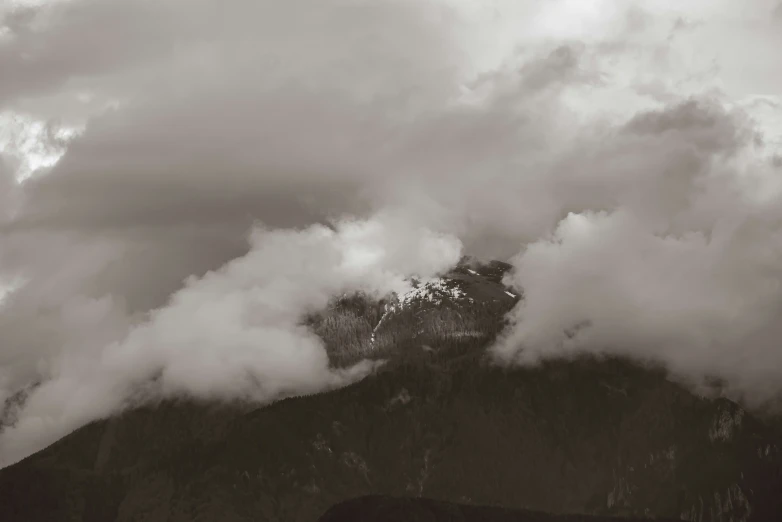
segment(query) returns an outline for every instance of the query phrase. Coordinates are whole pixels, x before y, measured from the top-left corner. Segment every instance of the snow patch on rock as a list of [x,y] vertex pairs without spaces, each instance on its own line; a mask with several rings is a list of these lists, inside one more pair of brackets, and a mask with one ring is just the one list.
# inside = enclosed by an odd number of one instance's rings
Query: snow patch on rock
[[717,441],[726,442],[732,439],[736,431],[741,428],[744,412],[742,409],[739,408],[734,411],[730,411],[726,409],[721,410],[719,415],[714,421],[709,432],[709,438],[712,442]]

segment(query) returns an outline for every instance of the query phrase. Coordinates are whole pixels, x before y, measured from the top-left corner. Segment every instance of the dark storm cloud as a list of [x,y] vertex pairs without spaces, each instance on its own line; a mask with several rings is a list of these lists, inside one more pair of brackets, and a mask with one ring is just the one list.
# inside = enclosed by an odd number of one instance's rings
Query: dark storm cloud
[[361,2],[228,2],[106,2],[89,0],[33,11],[4,50],[4,70],[14,71],[13,79],[1,85],[25,95],[79,87],[129,100],[127,104],[94,119],[51,174],[25,184],[25,208],[6,232],[55,231],[90,234],[126,241],[128,254],[100,273],[98,287],[129,299],[133,308],[158,304],[187,277],[218,266],[246,250],[246,230],[256,220],[275,227],[299,227],[347,213],[366,216],[370,209],[366,193],[377,178],[394,175],[384,149],[394,147],[409,126],[397,123],[440,92],[454,61],[448,26],[436,19],[448,9],[394,0],[369,6]]
[[160,7],[162,3],[146,1],[130,2],[123,0],[115,2],[103,2],[99,0],[86,0],[77,2],[63,2],[52,6],[11,8],[4,20],[10,42],[0,45],[0,68],[3,72],[3,80],[0,84],[0,105],[18,98],[44,94],[63,87],[71,81],[83,76],[109,74],[141,63],[146,60],[172,51],[175,41],[168,29],[175,13]]

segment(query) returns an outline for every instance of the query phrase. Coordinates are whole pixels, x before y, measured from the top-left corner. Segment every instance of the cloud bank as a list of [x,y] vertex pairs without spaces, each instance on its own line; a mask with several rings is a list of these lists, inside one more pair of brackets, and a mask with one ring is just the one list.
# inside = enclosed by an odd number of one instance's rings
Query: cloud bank
[[62,0],[54,2],[13,2],[0,9],[0,288],[0,400],[26,389],[30,393],[13,426],[0,434],[0,462],[14,461],[88,421],[108,415],[144,394],[267,401],[282,394],[315,392],[364,375],[366,364],[337,374],[329,368],[321,344],[296,321],[335,294],[355,287],[380,293],[400,285],[407,274],[433,274],[458,260],[460,249],[476,257],[511,259],[516,268],[510,280],[526,297],[511,314],[513,326],[492,350],[499,360],[521,364],[580,353],[616,353],[664,364],[681,379],[722,378],[744,399],[759,404],[779,396],[782,364],[778,318],[782,302],[782,77],[771,56],[782,44],[782,11],[777,1],[674,1],[468,0],[260,0]]
[[580,160],[579,168],[602,186],[593,186],[601,198],[615,198],[612,203],[591,206],[597,210],[570,212],[549,235],[528,244],[512,261],[516,269],[508,281],[524,289],[525,299],[511,315],[515,326],[494,349],[501,359],[533,363],[543,357],[572,355],[576,353],[619,354],[662,363],[685,379],[726,378],[730,392],[753,402],[778,398],[782,353],[779,316],[782,311],[782,205],[778,170],[773,161],[758,160],[754,153],[760,137],[751,131],[742,115],[731,114],[717,105],[689,102],[633,117],[613,137],[589,144],[591,161]]
[[[300,230],[272,230],[261,227],[252,230],[250,252],[201,277],[192,277],[163,305],[132,325],[125,311],[110,298],[90,299],[63,292],[60,302],[54,304],[50,286],[45,297],[29,293],[34,282],[10,297],[9,309],[0,323],[5,334],[3,378],[7,381],[24,374],[41,379],[15,416],[13,425],[2,434],[3,457],[12,460],[55,440],[82,425],[149,398],[186,396],[207,400],[247,400],[266,403],[285,396],[313,393],[344,385],[366,375],[377,364],[365,361],[344,369],[331,368],[322,340],[301,324],[304,315],[324,309],[333,296],[359,290],[380,297],[409,288],[406,278],[417,273],[428,277],[455,264],[461,255],[461,244],[454,238],[435,234],[392,216],[382,215],[367,221],[341,221],[332,228],[316,225]],[[50,353],[38,354],[37,368],[14,367],[14,359],[29,363],[30,343],[44,340]],[[33,310],[44,300],[56,309]],[[17,320],[37,317],[37,323],[17,324]]]

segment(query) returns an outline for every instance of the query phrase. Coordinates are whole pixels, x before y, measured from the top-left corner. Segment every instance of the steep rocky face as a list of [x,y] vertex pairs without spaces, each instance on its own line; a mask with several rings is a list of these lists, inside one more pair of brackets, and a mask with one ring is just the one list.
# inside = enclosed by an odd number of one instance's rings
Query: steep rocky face
[[503,315],[520,297],[500,284],[502,270],[464,265],[440,280],[421,281],[412,293],[377,302],[362,296],[342,296],[329,309],[306,320],[324,339],[334,364],[346,364],[363,356],[389,360],[378,373],[348,388],[325,394],[287,399],[271,405],[168,403],[153,405],[83,428],[19,464],[0,471],[0,520],[120,520],[249,520],[314,521],[336,502],[367,494],[425,497],[470,504],[493,505],[560,512],[715,521],[778,520],[782,510],[782,445],[778,430],[730,401],[701,398],[667,380],[663,371],[614,359],[549,362],[535,369],[502,369],[486,363],[482,348],[503,326]]
[[501,279],[510,266],[499,261],[484,265],[461,264],[443,277],[412,281],[413,289],[402,296],[393,295],[377,302],[362,295],[341,296],[328,309],[307,319],[306,323],[324,339],[332,361],[338,365],[348,364],[365,357],[378,359],[408,357],[421,352],[445,351],[450,358],[458,346],[465,344],[473,351],[478,350],[497,335],[504,325],[504,316],[520,298],[518,292],[502,285]]

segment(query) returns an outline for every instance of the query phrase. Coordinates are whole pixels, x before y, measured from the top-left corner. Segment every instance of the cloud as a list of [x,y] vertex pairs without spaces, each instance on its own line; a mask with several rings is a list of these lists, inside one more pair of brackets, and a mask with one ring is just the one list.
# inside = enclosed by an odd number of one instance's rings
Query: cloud
[[545,357],[565,357],[580,353],[619,354],[663,364],[683,379],[717,377],[727,380],[729,391],[756,404],[779,397],[778,379],[782,361],[778,348],[780,330],[777,319],[782,309],[782,191],[766,185],[758,192],[758,183],[781,174],[770,162],[759,162],[752,154],[757,138],[740,113],[733,115],[713,104],[689,102],[634,116],[610,141],[590,144],[591,158],[579,164],[581,169],[594,172],[583,191],[587,198],[591,188],[606,198],[601,211],[580,210],[569,213],[553,234],[529,243],[512,261],[516,268],[510,281],[524,290],[525,299],[511,315],[515,326],[493,349],[500,359],[532,364]]
[[0,215],[0,219],[5,220],[10,202],[11,195],[15,190],[15,184],[12,170],[7,166],[5,161],[0,156],[0,206],[3,210]]
[[0,152],[14,164],[15,176],[17,180],[24,180],[37,171],[45,170],[55,165],[64,153],[68,142],[78,134],[79,130],[75,128],[64,127],[54,122],[36,121],[26,115],[0,111]]
[[[332,296],[359,290],[378,297],[407,289],[406,277],[417,274],[428,277],[457,263],[462,247],[457,239],[422,230],[398,217],[386,214],[369,221],[343,221],[331,228],[319,225],[300,230],[273,230],[261,227],[252,231],[250,252],[199,278],[192,278],[161,307],[150,312],[145,320],[132,322],[111,299],[88,299],[63,290],[60,315],[53,310],[37,310],[43,331],[28,321],[18,331],[19,337],[4,337],[5,377],[11,380],[25,369],[12,367],[14,356],[40,343],[53,351],[39,356],[48,366],[36,369],[42,382],[29,394],[13,425],[3,432],[0,443],[5,464],[20,458],[90,421],[115,413],[135,400],[179,396],[218,400],[248,400],[265,403],[287,395],[314,393],[347,384],[366,375],[376,363],[364,361],[344,370],[331,368],[322,340],[300,323],[307,314],[325,308]],[[4,333],[13,333],[16,314],[25,312],[26,301],[52,303],[53,287],[46,287],[47,297],[33,295],[27,286],[12,298],[11,314],[2,316]],[[82,252],[87,258],[96,259],[95,252]],[[78,274],[69,274],[68,281],[78,280]],[[88,268],[81,264],[73,268],[86,272]],[[56,313],[56,321],[46,315]]]
[[[5,396],[38,382],[14,429],[0,437],[11,460],[71,429],[120,407],[153,375],[156,393],[269,401],[275,394],[319,389],[344,381],[328,369],[319,342],[294,319],[342,288],[387,289],[407,273],[436,271],[453,261],[458,241],[469,255],[514,259],[514,280],[527,297],[511,315],[515,326],[494,350],[503,360],[527,362],[581,352],[618,353],[663,363],[684,379],[716,374],[756,401],[777,393],[773,316],[778,307],[780,156],[782,75],[768,60],[769,50],[782,47],[773,1],[753,0],[752,9],[730,2],[593,1],[355,0],[228,1],[202,0],[68,0],[0,10],[0,112],[24,120],[0,155],[0,281],[25,283],[5,298],[0,315],[0,388]],[[63,138],[58,129],[82,129]]]

